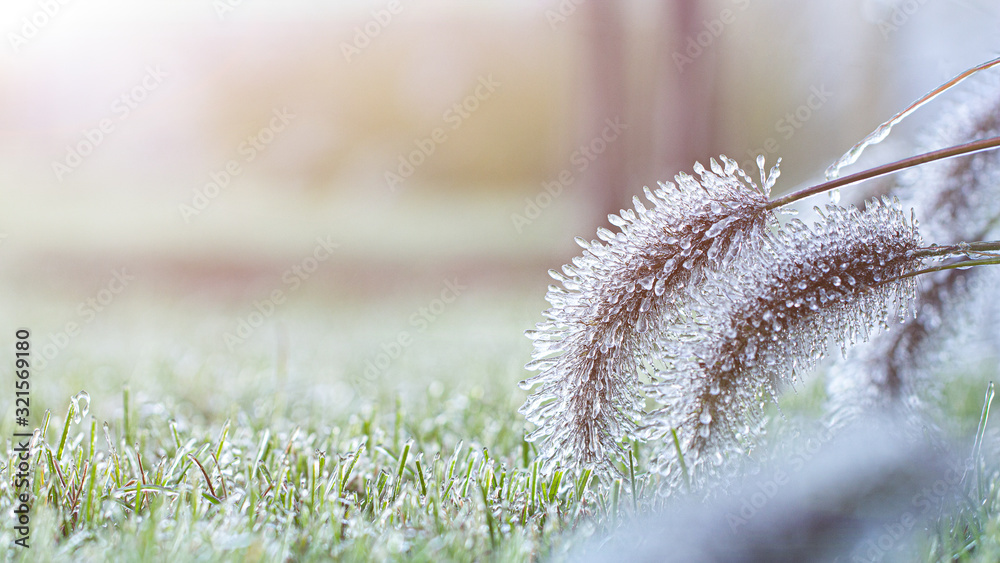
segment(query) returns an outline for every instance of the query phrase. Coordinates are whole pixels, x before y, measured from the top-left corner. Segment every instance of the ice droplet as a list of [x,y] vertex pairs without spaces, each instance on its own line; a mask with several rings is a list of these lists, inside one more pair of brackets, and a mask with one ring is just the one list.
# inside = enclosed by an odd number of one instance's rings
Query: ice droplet
[[89,393],[83,390],[82,390],[70,399],[73,407],[73,420],[74,424],[79,424],[85,416],[89,413],[90,399]]
[[641,302],[639,308],[639,312],[644,313],[650,310],[651,306],[651,300],[649,297],[645,297]]
[[654,292],[657,297],[661,296],[665,293],[666,283],[666,278],[660,278],[656,283],[654,287]]
[[840,203],[840,188],[835,188],[829,191],[830,197],[830,203],[836,205]]
[[762,186],[765,194],[769,194],[780,175],[780,167],[781,159],[780,156],[770,170],[767,177]]
[[734,214],[714,223],[705,233],[704,238],[712,238],[716,236],[732,223],[740,217]]
[[[833,180],[839,177],[840,170],[856,162],[864,150],[869,146],[879,143],[887,137],[891,131],[892,126],[898,121],[889,120],[881,125],[861,141],[855,145],[850,149],[835,162],[828,167],[825,174],[827,180]],[[907,115],[902,113],[895,116],[900,120]]]
[[712,419],[712,415],[706,410],[704,410],[701,414],[699,419],[702,424],[707,424],[711,423]]
[[115,450],[113,441],[111,435],[110,424],[106,421],[102,424],[104,436],[109,447],[113,452]]
[[525,369],[531,371],[543,371],[555,365],[556,361],[551,358],[542,358],[540,359],[536,359],[525,364]]
[[707,259],[714,261],[721,251],[721,249],[726,239],[721,238],[716,238],[706,253]]

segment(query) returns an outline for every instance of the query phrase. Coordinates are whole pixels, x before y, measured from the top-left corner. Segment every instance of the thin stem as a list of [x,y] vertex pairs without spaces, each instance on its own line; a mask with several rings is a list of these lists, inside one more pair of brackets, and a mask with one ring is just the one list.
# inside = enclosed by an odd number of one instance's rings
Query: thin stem
[[899,279],[940,271],[954,269],[962,269],[976,266],[987,265],[993,265],[1000,264],[1000,256],[990,258],[974,260],[968,260],[942,265],[927,268],[907,273],[899,276]]
[[910,254],[914,257],[920,258],[933,257],[940,257],[961,254],[965,254],[1000,251],[1000,241],[980,241],[969,243],[959,243],[954,245],[942,246],[934,246],[916,249]]
[[829,181],[794,192],[770,201],[766,209],[775,209],[810,196],[844,186],[896,172],[908,168],[935,161],[962,155],[971,154],[1000,147],[1000,136],[979,140],[918,155],[873,168],[857,173]]
[[879,143],[888,136],[893,126],[899,123],[909,115],[935,98],[967,78],[979,72],[1000,64],[1000,57],[975,66],[961,73],[945,83],[932,90],[911,104],[882,124],[860,142],[855,145],[826,170],[826,179],[833,179],[838,176],[841,169],[852,164],[857,161],[863,151],[868,147]]

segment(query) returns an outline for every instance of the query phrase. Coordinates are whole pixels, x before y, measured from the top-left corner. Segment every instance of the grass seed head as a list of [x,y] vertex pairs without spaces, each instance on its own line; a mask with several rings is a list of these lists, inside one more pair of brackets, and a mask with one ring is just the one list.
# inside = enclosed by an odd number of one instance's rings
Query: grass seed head
[[663,447],[656,467],[662,475],[677,476],[682,454],[689,473],[695,477],[717,473],[729,454],[741,452],[739,442],[754,433],[764,398],[776,396],[777,389],[813,367],[824,355],[831,339],[845,347],[867,337],[873,327],[886,324],[893,309],[902,309],[913,296],[915,281],[898,277],[916,267],[920,261],[908,254],[921,243],[915,226],[907,221],[897,201],[873,201],[863,210],[828,205],[824,219],[811,228],[795,220],[787,228],[765,237],[767,244],[736,259],[731,268],[710,273],[688,321],[671,327],[658,340],[659,355],[666,367],[658,372],[648,391],[663,406],[646,417],[643,436],[668,444],[676,431],[681,448]]
[[778,175],[776,167],[765,176],[762,159],[760,187],[732,160],[722,156],[721,164],[713,159],[709,170],[696,163],[694,176],[679,173],[674,184],[662,184],[655,190],[644,190],[650,207],[635,197],[634,208],[608,218],[620,231],[598,230],[599,241],[578,240],[585,252],[559,272],[549,272],[562,286],[550,286],[547,298],[552,306],[543,314],[548,319],[526,334],[535,341],[534,360],[525,367],[540,373],[522,383],[522,387],[535,389],[520,411],[538,427],[528,438],[539,442],[548,471],[558,464],[585,467],[605,465],[621,455],[620,438],[632,433],[641,404],[637,396],[639,373],[663,326],[675,319],[679,305],[689,300],[707,270],[722,268],[737,251],[757,248],[775,216],[766,208],[770,189]]

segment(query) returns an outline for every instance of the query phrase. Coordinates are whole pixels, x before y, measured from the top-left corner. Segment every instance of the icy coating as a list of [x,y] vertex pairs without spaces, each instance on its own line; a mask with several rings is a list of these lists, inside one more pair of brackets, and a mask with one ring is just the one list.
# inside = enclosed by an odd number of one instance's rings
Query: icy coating
[[[898,199],[871,200],[862,210],[837,206],[836,192],[815,226],[796,221],[779,227],[768,195],[778,175],[777,165],[768,175],[759,156],[760,185],[724,155],[707,169],[696,163],[693,176],[679,173],[675,183],[644,190],[650,206],[634,198],[634,208],[608,217],[618,232],[599,228],[597,241],[576,238],[584,253],[552,275],[560,284],[549,286],[545,319],[526,335],[534,341],[533,359],[525,368],[538,373],[520,384],[533,391],[520,411],[536,428],[527,438],[539,445],[542,470],[596,468],[599,476],[612,474],[627,437],[654,441],[654,468],[668,492],[684,482],[699,487],[732,471],[753,445],[765,403],[816,365],[834,341],[845,351],[898,317],[893,330],[880,334],[833,370],[828,387],[833,426],[864,410],[915,404],[928,386],[922,373],[958,301],[966,292],[974,271],[950,270],[925,275],[919,291],[913,274],[923,267],[916,221],[908,220]],[[989,152],[933,163],[897,192],[908,210],[914,207],[933,243],[944,245],[1000,237],[1000,153]],[[947,146],[1000,134],[1000,83],[995,83],[983,94],[961,105],[941,122],[939,144]],[[835,177],[867,147],[881,141],[896,123],[963,79],[1000,63],[998,58],[964,72],[895,115],[828,169],[828,177]],[[647,397],[660,405],[645,413]]]
[[[621,231],[598,230],[599,241],[577,240],[585,252],[551,276],[562,284],[549,286],[547,318],[526,335],[534,341],[533,359],[525,367],[538,373],[520,384],[534,390],[520,411],[537,427],[527,438],[538,443],[545,472],[558,465],[571,468],[594,467],[607,476],[620,456],[623,437],[639,437],[660,443],[654,469],[666,478],[668,487],[679,483],[681,466],[698,482],[715,475],[732,455],[745,451],[746,442],[754,433],[765,399],[776,396],[779,388],[815,366],[832,339],[845,349],[887,322],[893,310],[903,311],[914,295],[915,280],[899,277],[921,265],[910,253],[921,245],[915,224],[906,220],[898,200],[871,201],[863,211],[827,204],[823,220],[810,228],[797,219],[780,228],[767,204],[777,169],[766,175],[760,158],[761,187],[724,156],[721,164],[713,160],[709,171],[696,163],[696,177],[681,174],[655,191],[645,190],[651,208],[634,198],[635,209],[609,218]],[[642,412],[647,395],[662,406],[651,413]],[[651,382],[640,389],[641,374]]]
[[599,241],[576,238],[585,251],[560,271],[549,272],[562,286],[551,285],[546,297],[552,307],[544,312],[545,320],[525,334],[534,341],[533,359],[525,368],[539,373],[521,383],[522,389],[535,388],[520,411],[538,428],[527,439],[538,442],[545,472],[557,465],[607,468],[621,453],[620,439],[633,433],[644,402],[638,391],[639,373],[649,371],[645,361],[665,326],[676,321],[683,304],[699,294],[704,271],[722,268],[735,254],[763,252],[762,242],[776,218],[767,207],[770,189],[779,174],[776,166],[766,175],[760,158],[762,185],[758,186],[732,159],[721,156],[721,163],[712,159],[709,170],[697,163],[694,168],[697,177],[679,173],[675,178],[676,184],[663,183],[655,190],[644,189],[650,208],[635,197],[634,208],[608,218],[620,231],[598,230]]
[[928,104],[936,98],[957,84],[979,72],[1000,64],[1000,57],[986,62],[969,69],[929,92],[879,126],[861,141],[853,146],[824,172],[828,181],[839,177],[840,171],[844,168],[856,162],[863,152],[868,147],[879,143],[886,139],[891,132],[892,128],[918,109]]

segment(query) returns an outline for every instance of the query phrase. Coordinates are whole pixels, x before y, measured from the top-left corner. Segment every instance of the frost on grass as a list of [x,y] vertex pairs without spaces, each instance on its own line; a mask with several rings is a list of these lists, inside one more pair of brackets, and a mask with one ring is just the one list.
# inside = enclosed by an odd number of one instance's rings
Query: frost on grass
[[[827,386],[831,424],[841,426],[860,416],[886,411],[901,411],[915,415],[927,411],[940,382],[928,372],[942,363],[942,353],[951,334],[973,319],[971,304],[979,300],[969,293],[973,287],[996,288],[996,278],[989,269],[974,268],[969,270],[948,270],[921,277],[916,296],[916,316],[906,318],[903,324],[874,338],[869,344],[853,349],[845,359],[832,366]],[[1000,238],[1000,152],[990,151],[933,163],[909,172],[904,181],[895,191],[906,206],[912,206],[921,220],[921,231],[927,239],[943,244]],[[927,150],[1000,135],[1000,81],[995,80],[981,86],[975,95],[953,106],[935,125],[924,144]],[[985,324],[979,324],[979,330],[992,330]]]
[[709,170],[696,163],[694,177],[683,173],[675,177],[676,184],[662,184],[655,190],[644,189],[649,206],[634,198],[634,208],[608,218],[620,231],[598,230],[599,240],[576,239],[585,251],[560,271],[549,272],[562,286],[550,286],[547,297],[552,307],[543,313],[546,319],[526,334],[534,341],[533,359],[525,368],[539,373],[521,383],[522,388],[535,388],[520,411],[538,428],[527,439],[539,443],[546,470],[559,463],[577,467],[606,466],[621,454],[620,440],[633,432],[642,403],[638,393],[639,373],[646,370],[643,358],[655,347],[656,335],[677,318],[678,307],[690,299],[691,288],[699,285],[707,270],[721,268],[736,253],[756,251],[775,218],[767,206],[770,189],[779,174],[776,167],[765,176],[762,158],[758,160],[762,182],[759,187],[735,162],[723,156],[720,163],[712,159]]
[[897,201],[872,202],[862,211],[829,205],[822,221],[811,228],[798,221],[764,239],[768,244],[740,256],[737,267],[708,274],[700,296],[690,308],[690,320],[668,328],[657,342],[664,368],[658,372],[648,391],[662,407],[648,415],[643,436],[672,446],[675,432],[678,447],[661,447],[655,468],[677,485],[682,467],[699,483],[703,477],[718,474],[728,458],[743,451],[739,443],[754,433],[766,398],[776,396],[779,387],[814,367],[823,356],[831,339],[845,347],[868,337],[872,327],[886,324],[894,307],[904,310],[915,290],[912,278],[898,278],[919,264],[908,252],[919,247],[920,238],[913,223],[907,221]]

